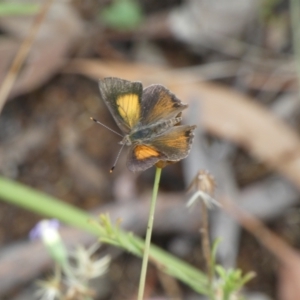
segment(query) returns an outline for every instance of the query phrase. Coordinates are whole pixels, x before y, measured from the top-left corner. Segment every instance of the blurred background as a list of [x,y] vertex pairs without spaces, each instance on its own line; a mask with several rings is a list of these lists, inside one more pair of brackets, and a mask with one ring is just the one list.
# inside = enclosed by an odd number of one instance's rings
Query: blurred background
[[[244,272],[255,271],[257,276],[246,286],[245,299],[272,299],[293,300],[299,299],[300,264],[297,249],[300,245],[299,189],[300,185],[300,106],[299,91],[300,69],[300,3],[292,0],[146,0],[136,1],[130,0],[16,1],[0,1],[0,95],[0,175],[22,183],[94,214],[109,212],[114,220],[120,217],[124,228],[144,237],[154,175],[154,167],[142,173],[131,173],[126,167],[126,150],[122,153],[114,173],[108,174],[119,150],[120,137],[91,121],[89,117],[94,117],[115,130],[119,131],[99,94],[98,80],[105,77],[116,77],[143,82],[144,87],[156,83],[163,84],[190,107],[183,112],[183,122],[198,125],[193,146],[189,157],[181,162],[166,167],[162,173],[153,238],[154,243],[200,269],[205,269],[199,230],[201,223],[200,205],[188,210],[185,205],[188,198],[186,188],[200,170],[208,170],[216,179],[215,199],[231,201],[260,220],[278,236],[277,244],[270,240],[249,233],[227,212],[217,208],[211,212],[210,225],[211,239],[222,238],[217,257],[219,262],[226,267],[240,267]],[[50,271],[51,261],[41,248],[33,252],[27,234],[42,216],[6,202],[4,197],[0,203],[0,299],[32,299],[35,280]],[[141,260],[114,248],[106,246],[102,250],[113,254],[113,260],[106,276],[97,286],[97,299],[135,299]],[[153,299],[202,299],[181,283],[166,277],[151,264],[147,281],[147,295]],[[64,237],[66,242],[89,245],[95,240],[82,231],[68,228]],[[26,52],[26,43],[32,39],[19,70],[10,69],[19,50]],[[13,85],[3,93],[5,80],[12,74],[17,77]],[[34,272],[24,272],[31,264],[35,264]]]

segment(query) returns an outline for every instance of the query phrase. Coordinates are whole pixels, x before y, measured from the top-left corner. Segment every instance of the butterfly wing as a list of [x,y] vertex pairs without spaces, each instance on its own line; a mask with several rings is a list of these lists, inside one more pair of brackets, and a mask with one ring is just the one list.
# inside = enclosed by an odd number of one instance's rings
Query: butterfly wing
[[147,144],[147,141],[143,141],[143,144],[135,145],[131,147],[127,162],[127,167],[132,171],[143,171],[149,168],[161,160],[166,161],[178,161],[186,157],[190,150],[194,135],[194,130],[196,126],[183,125],[173,127],[166,132],[159,136],[152,138]]
[[142,99],[141,108],[142,106],[141,115],[141,122],[143,125],[152,124],[162,120],[167,120],[175,117],[183,110],[188,106],[182,103],[175,95],[171,93],[168,89],[161,85],[155,84],[148,87],[144,89]]
[[142,84],[139,82],[132,82],[124,80],[117,78],[110,77],[99,81],[99,87],[101,96],[111,113],[117,124],[124,134],[128,134],[134,127],[139,121],[141,117],[141,102],[143,90]]
[[165,160],[166,156],[162,153],[161,153],[154,147],[150,145],[138,144],[140,145],[135,145],[130,148],[127,160],[127,166],[129,170],[134,172],[139,171],[143,171],[151,167],[156,163],[161,160]]

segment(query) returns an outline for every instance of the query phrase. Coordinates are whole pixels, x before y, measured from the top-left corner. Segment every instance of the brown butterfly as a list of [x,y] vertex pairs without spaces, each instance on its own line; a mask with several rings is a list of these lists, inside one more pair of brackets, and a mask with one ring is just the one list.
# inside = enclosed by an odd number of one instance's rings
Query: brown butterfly
[[[142,82],[133,82],[117,78],[106,78],[99,81],[100,94],[107,106],[120,129],[124,135],[120,143],[122,146],[129,146],[130,148],[127,160],[127,167],[132,171],[143,171],[147,169],[161,161],[165,162],[169,161],[176,162],[186,157],[190,150],[194,135],[193,133],[196,126],[182,125],[178,125],[182,119],[180,114],[188,106],[181,102],[178,98],[162,85],[157,84],[151,85],[143,90]],[[102,124],[94,119],[92,119],[97,122]]]

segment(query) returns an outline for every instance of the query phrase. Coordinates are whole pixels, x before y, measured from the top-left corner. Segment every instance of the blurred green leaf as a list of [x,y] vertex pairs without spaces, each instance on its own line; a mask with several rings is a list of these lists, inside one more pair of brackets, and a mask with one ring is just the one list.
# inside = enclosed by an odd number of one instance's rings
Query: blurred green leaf
[[21,15],[31,15],[36,13],[39,11],[40,5],[36,4],[24,3],[16,3],[0,2],[0,16],[4,16]]
[[249,281],[255,277],[255,273],[254,272],[250,272],[244,275],[243,275],[241,270],[239,269],[230,269],[226,270],[223,266],[217,265],[215,268],[220,278],[217,289],[221,289],[222,291],[223,296],[222,300],[227,300],[231,299],[231,296],[235,295],[235,299],[241,299],[240,295],[238,295],[238,293],[243,286]]
[[141,22],[143,18],[141,8],[137,1],[131,0],[115,0],[112,5],[106,8],[101,11],[100,16],[101,20],[108,26],[120,30],[130,30],[136,28]]
[[8,179],[0,176],[0,198],[5,201],[9,203],[14,204],[29,210],[48,217],[56,218],[67,224],[83,229],[94,234],[98,231],[89,223],[91,216],[85,212],[75,207],[44,193],[38,191],[32,188],[27,186]]
[[[91,215],[82,210],[48,195],[22,184],[0,176],[0,199],[10,203],[51,218],[56,218],[67,224],[83,229],[98,237],[104,242],[114,245],[141,257],[143,253],[144,243],[142,239],[120,229],[118,224],[112,225],[108,216],[102,216],[99,223],[95,221]],[[180,280],[185,283],[198,293],[207,294],[207,277],[201,271],[157,247],[151,244],[150,256],[164,272]]]

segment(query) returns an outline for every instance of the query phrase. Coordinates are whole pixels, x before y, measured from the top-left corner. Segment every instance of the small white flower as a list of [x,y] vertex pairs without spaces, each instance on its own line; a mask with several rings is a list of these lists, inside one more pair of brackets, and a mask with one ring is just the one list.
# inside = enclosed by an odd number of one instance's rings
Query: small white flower
[[58,278],[53,276],[47,280],[39,281],[37,283],[39,287],[39,288],[36,292],[36,297],[41,300],[53,300],[60,299],[61,295],[60,284],[60,277]]
[[43,220],[36,224],[36,225],[30,232],[29,237],[33,240],[37,239],[41,239],[48,250],[53,259],[61,265],[65,264],[67,260],[67,252],[65,247],[61,239],[58,229],[60,225],[58,220],[53,219],[51,220]]
[[45,244],[49,244],[54,243],[58,240],[60,240],[60,237],[58,233],[58,229],[60,225],[58,220],[54,219],[50,220],[43,220],[37,223],[34,228],[30,231],[29,235],[30,239],[34,240],[37,239],[42,239]]
[[207,208],[211,209],[215,206],[220,207],[221,205],[219,202],[214,199],[211,195],[215,194],[214,193],[215,187],[216,186],[214,177],[207,171],[203,170],[200,170],[190,185],[189,190],[193,187],[196,189],[196,192],[192,195],[187,204],[188,207],[190,207],[198,200],[202,200],[206,206]]
[[109,266],[110,260],[110,256],[107,255],[99,259],[93,259],[93,255],[99,247],[96,243],[88,249],[81,247],[77,247],[76,251],[70,256],[75,260],[75,265],[73,268],[73,273],[79,278],[90,279],[95,278],[101,276],[106,273]]

